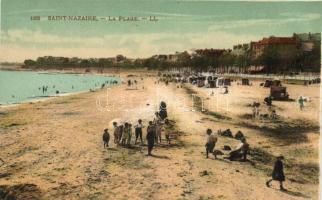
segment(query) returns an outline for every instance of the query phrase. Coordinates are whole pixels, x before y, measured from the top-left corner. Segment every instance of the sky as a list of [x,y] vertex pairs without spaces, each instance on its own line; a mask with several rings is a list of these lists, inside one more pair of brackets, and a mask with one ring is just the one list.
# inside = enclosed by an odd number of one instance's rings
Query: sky
[[[131,58],[148,57],[157,54],[169,54],[177,51],[192,50],[198,48],[231,48],[236,44],[246,43],[259,40],[264,37],[273,36],[290,36],[294,33],[314,32],[321,32],[322,22],[321,16],[322,12],[322,2],[317,1],[309,2],[269,2],[257,1],[253,2],[229,1],[163,0],[50,0],[1,0],[0,53],[0,62],[21,62],[26,59],[35,59],[40,56],[50,55],[54,56],[77,57],[87,58],[92,57],[112,57],[121,54]],[[96,16],[99,21],[49,21],[47,16]],[[158,21],[143,20],[132,22],[101,20],[101,17],[122,17],[135,16],[140,18],[154,16]],[[41,16],[41,20],[31,20],[31,16]]]

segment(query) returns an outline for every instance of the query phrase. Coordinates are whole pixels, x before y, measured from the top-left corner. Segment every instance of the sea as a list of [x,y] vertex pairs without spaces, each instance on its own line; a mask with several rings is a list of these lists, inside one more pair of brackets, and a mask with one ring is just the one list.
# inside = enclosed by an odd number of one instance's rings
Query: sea
[[52,73],[41,72],[21,71],[10,71],[0,70],[0,105],[16,104],[56,96],[67,94],[74,93],[84,92],[101,88],[104,83],[104,87],[109,87],[120,83],[120,77],[112,77],[99,75],[81,74]]

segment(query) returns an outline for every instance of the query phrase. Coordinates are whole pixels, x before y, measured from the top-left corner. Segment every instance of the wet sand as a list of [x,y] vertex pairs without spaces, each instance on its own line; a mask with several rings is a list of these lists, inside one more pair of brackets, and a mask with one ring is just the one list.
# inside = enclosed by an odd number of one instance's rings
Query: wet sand
[[[233,83],[229,94],[224,96],[219,89],[214,89],[214,97],[209,96],[211,89],[197,88],[188,84],[182,86],[171,83],[168,87],[163,84],[155,84],[156,77],[151,74],[137,73],[138,77],[130,77],[137,80],[139,85],[130,87],[125,84],[107,89],[56,98],[41,102],[0,108],[0,158],[5,162],[0,165],[0,185],[34,184],[39,190],[37,195],[44,199],[220,199],[281,199],[318,199],[318,148],[319,134],[317,129],[319,112],[319,86],[311,86],[287,85],[292,99],[301,95],[310,96],[311,100],[303,112],[299,111],[297,102],[273,102],[282,121],[278,123],[248,119],[243,116],[252,112],[248,105],[257,99],[262,100],[268,93],[268,89],[260,88],[256,82],[251,86],[243,86]],[[102,138],[103,128],[109,128],[112,135],[112,121],[130,121],[133,125],[140,117],[145,125],[152,119],[161,99],[167,102],[170,118],[176,121],[177,129],[183,133],[168,146],[163,136],[162,144],[156,146],[153,157],[146,156],[146,146],[137,145],[130,149],[118,147],[114,144],[112,136],[109,149],[103,149]],[[253,150],[249,158],[250,162],[233,162],[225,160],[222,155],[216,160],[212,158],[205,159],[204,147],[205,141],[205,131],[208,127],[214,130],[230,128],[234,134],[239,130],[243,131]],[[273,183],[272,188],[267,188],[265,182],[269,177],[273,163],[272,157],[281,153],[285,156],[285,172],[287,179],[285,183],[288,192],[279,192],[277,183]],[[191,95],[191,91],[204,99],[204,110],[217,111],[222,117],[215,116],[205,112],[199,112]],[[220,136],[216,148],[228,155],[227,151],[222,150],[223,145],[230,145],[233,149],[239,142],[234,139]],[[277,137],[276,124],[283,124],[283,128],[293,131],[282,137]],[[229,99],[228,103],[221,100],[217,105],[218,96],[222,99]],[[258,153],[267,159],[259,160]],[[127,72],[120,75],[126,80]],[[210,105],[207,101],[213,101]]]

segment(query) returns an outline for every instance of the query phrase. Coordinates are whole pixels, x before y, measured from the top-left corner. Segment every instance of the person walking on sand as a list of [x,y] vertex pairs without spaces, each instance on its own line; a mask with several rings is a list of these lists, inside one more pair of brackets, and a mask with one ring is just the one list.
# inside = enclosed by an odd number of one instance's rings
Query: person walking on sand
[[108,142],[109,144],[110,137],[110,133],[109,135],[108,129],[104,129],[103,138],[104,148],[107,147],[109,147]]
[[304,108],[304,98],[301,96],[300,95],[298,102],[299,102],[300,110],[302,111]]
[[[213,151],[217,142],[217,138],[216,136],[212,134],[212,130],[211,129],[207,129],[206,133],[207,135],[207,140],[205,145],[206,149],[206,158],[208,158],[209,153],[213,153]],[[216,154],[215,157],[216,159]]]
[[276,161],[274,165],[274,168],[272,174],[272,179],[271,179],[266,182],[266,186],[269,187],[270,187],[270,185],[271,181],[275,180],[280,182],[280,190],[282,191],[286,191],[286,190],[283,186],[283,182],[285,181],[285,177],[283,169],[283,164],[282,160],[285,158],[281,155],[279,156],[278,156]]
[[147,128],[147,133],[146,137],[148,145],[148,156],[151,156],[152,155],[152,151],[154,146],[155,136],[155,127],[153,123],[151,122],[153,121],[149,121],[149,124]]
[[119,140],[119,127],[117,126],[117,122],[113,122],[114,132],[114,143],[117,144],[118,144]]
[[143,123],[142,125],[142,121],[140,118],[138,121],[138,124],[134,126],[135,128],[135,145],[136,143],[138,138],[140,138],[141,142],[141,144],[143,144],[142,133],[142,128],[144,128]]

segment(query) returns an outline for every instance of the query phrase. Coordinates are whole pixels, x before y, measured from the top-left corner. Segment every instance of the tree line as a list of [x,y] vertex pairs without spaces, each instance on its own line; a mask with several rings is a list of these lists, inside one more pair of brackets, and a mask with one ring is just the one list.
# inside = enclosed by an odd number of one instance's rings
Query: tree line
[[195,52],[191,54],[187,52],[177,53],[175,60],[171,60],[154,56],[142,59],[129,59],[122,55],[119,55],[114,58],[92,58],[86,59],[74,57],[72,58],[47,56],[43,57],[39,57],[35,60],[28,59],[24,61],[24,67],[29,68],[82,68],[93,68],[106,69],[110,68],[123,69],[127,69],[146,68],[150,70],[170,70],[174,69],[179,70],[187,69],[200,72],[205,71],[225,72],[246,73],[250,73],[249,69],[253,66],[253,72],[262,73],[279,73],[302,72],[320,72],[320,66],[321,52],[320,45],[314,45],[313,49],[309,52],[305,52],[298,48],[290,49],[281,49],[275,46],[266,46],[261,55],[256,58],[249,49],[241,55],[235,55],[229,50],[225,50],[221,55],[217,56],[206,55]]

